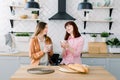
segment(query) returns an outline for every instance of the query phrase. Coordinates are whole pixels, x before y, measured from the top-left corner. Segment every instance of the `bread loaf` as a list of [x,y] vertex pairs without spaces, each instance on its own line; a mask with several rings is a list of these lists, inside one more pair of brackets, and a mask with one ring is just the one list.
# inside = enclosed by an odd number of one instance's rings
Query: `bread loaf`
[[83,65],[84,69],[85,69],[85,73],[88,73],[89,71],[88,67],[85,65]]
[[68,67],[78,72],[84,73],[88,73],[88,67],[84,65],[80,64],[68,64]]

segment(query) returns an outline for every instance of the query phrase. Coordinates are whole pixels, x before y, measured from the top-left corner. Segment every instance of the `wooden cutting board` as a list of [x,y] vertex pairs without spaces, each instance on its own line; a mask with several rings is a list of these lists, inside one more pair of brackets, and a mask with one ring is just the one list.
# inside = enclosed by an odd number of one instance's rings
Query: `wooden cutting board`
[[107,53],[107,46],[105,42],[89,42],[88,45],[88,51],[90,54],[94,54]]

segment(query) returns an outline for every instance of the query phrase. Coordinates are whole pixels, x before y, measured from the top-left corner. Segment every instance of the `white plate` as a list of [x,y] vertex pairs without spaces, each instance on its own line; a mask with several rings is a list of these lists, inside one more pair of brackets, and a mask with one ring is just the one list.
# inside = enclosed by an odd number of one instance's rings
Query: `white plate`
[[104,7],[105,3],[105,1],[103,0],[98,1],[100,0],[96,1],[96,7]]
[[113,2],[113,0],[103,0],[105,1],[105,5],[103,6],[111,6]]

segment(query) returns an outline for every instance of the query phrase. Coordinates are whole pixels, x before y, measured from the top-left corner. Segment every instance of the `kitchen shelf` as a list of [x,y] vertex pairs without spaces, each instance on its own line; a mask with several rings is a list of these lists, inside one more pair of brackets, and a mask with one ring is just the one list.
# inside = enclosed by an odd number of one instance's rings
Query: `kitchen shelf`
[[[85,32],[80,33],[85,35],[86,34],[102,34],[100,33],[95,33]],[[109,31],[109,35],[113,35],[115,33],[110,33]]]
[[[108,22],[109,24],[109,29],[110,31],[112,26],[113,20],[84,20],[86,19],[82,20],[84,23],[84,29],[86,29],[86,23],[89,22],[105,22],[103,23]],[[112,6],[108,7],[93,7],[93,11],[95,9],[109,9],[109,17],[111,17],[112,13],[114,7],[110,7]],[[84,11],[84,17],[86,17],[86,14],[90,12],[86,11]]]
[[9,6],[11,11],[11,12],[16,8],[24,8],[24,5],[11,5]]
[[82,21],[93,22],[113,22],[113,20],[87,20],[83,19]]
[[93,7],[93,9],[113,9],[115,7]]
[[83,19],[82,21],[84,22],[84,29],[86,29],[86,26],[87,22],[101,22],[105,23],[108,22],[109,24],[109,29],[110,31],[112,26],[113,20],[87,20]]
[[[10,31],[12,32],[8,32],[13,34],[16,33],[26,33],[24,32],[20,32]],[[32,34],[35,32],[26,32]]]
[[[112,13],[114,7],[93,7],[93,11],[95,9],[109,9],[109,17],[111,17]],[[84,18],[86,15],[87,11],[84,11]]]
[[11,27],[12,29],[14,25],[14,21],[36,21],[37,23],[42,19],[22,19],[16,18],[12,18],[10,19]]
[[9,5],[10,7],[19,8],[24,8],[26,6],[24,5]]
[[[11,14],[12,12],[15,8],[24,8],[22,9],[27,10],[25,7],[25,5],[11,5],[9,6],[10,8]],[[32,10],[31,8],[31,11],[38,11],[38,13],[39,13],[39,10],[41,9],[36,9]],[[40,6],[40,8],[41,8],[41,7]],[[39,14],[38,14],[38,15],[39,15]]]
[[[11,13],[11,17],[9,18],[10,22],[11,28],[14,28],[14,22],[16,21],[20,22],[19,21],[25,22],[26,21],[37,22],[37,23],[42,20],[38,18],[38,19],[31,18],[33,17],[30,15],[32,17],[28,17],[24,19],[24,15],[30,16],[28,15],[31,14],[27,12],[30,11],[32,14],[32,11],[37,11],[38,16],[39,16],[40,10],[41,9],[26,9],[26,5],[25,7],[26,2],[22,3],[24,2],[18,1],[14,1],[8,5],[9,8]],[[23,14],[17,14],[20,12],[17,13],[18,10],[25,10],[23,12],[25,13]],[[24,31],[20,32],[11,31],[8,33],[14,33],[12,34],[17,33],[21,33]],[[29,31],[27,32],[32,33],[34,32],[29,32]],[[39,2],[39,0],[38,0],[38,4]],[[41,7],[40,6],[40,8],[41,8]],[[21,11],[21,12],[22,12],[23,11]]]
[[9,19],[14,20],[18,21],[16,20],[20,21],[24,21],[22,20],[27,21],[31,21],[42,20],[40,19],[31,19],[27,18],[29,19],[25,19],[15,18],[11,18]]
[[95,7],[92,9],[109,9],[109,17],[111,17],[112,13],[114,7]]

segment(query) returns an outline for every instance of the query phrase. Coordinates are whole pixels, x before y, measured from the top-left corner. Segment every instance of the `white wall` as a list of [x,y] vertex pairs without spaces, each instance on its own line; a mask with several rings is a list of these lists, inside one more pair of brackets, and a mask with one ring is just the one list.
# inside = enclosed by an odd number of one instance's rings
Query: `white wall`
[[[79,28],[79,31],[82,32],[93,32],[93,33],[97,32],[101,32],[106,31],[111,32],[118,36],[120,36],[120,26],[119,28],[120,20],[119,18],[120,16],[119,12],[120,10],[119,6],[120,4],[119,0],[113,0],[114,9],[113,10],[112,17],[114,21],[111,30],[109,30],[108,25],[108,23],[100,23],[88,22],[87,25],[86,29],[84,30],[83,26],[84,26],[82,21],[81,18],[83,18],[83,12],[77,10],[78,4],[83,0],[66,0],[67,6],[66,4],[67,12],[68,13],[76,19],[75,21]],[[63,40],[65,32],[64,25],[67,21],[65,20],[53,20],[49,21],[48,18],[49,18],[55,14],[58,10],[57,9],[58,4],[58,0],[40,0],[40,6],[42,7],[40,11],[40,16],[39,18],[43,21],[47,22],[49,26],[49,30],[48,35],[52,38],[54,45],[54,52],[61,52],[60,44],[60,40]],[[27,31],[30,32],[31,30],[33,33],[35,28],[36,22],[28,21],[15,21],[14,26],[14,28],[12,29],[9,21],[9,17],[12,16],[8,5],[11,3],[10,0],[0,0],[0,50],[7,49],[5,45],[5,40],[4,36],[6,33],[11,31],[11,30],[20,32],[24,31],[23,32]],[[93,19],[103,19],[107,18],[109,14],[109,10],[107,9],[95,9],[90,13],[90,17]],[[24,44],[25,43],[19,43],[19,44],[15,46],[17,46],[17,50],[24,51],[28,51],[28,44],[27,42],[25,47]],[[28,11],[21,9],[16,9],[16,16],[18,16],[22,14],[26,14],[27,13],[30,17],[30,11]],[[84,50],[82,51],[87,51],[87,44],[89,40],[90,36],[88,35],[82,35],[85,39],[85,43]],[[95,1],[101,1],[103,3],[104,0],[88,0],[92,2]],[[18,1],[23,2],[23,0],[15,0],[13,1]],[[27,50],[26,48],[27,46]]]
[[4,36],[6,32],[7,33],[10,29],[10,27],[8,26],[10,26],[9,23],[8,17],[9,15],[9,8],[6,6],[8,2],[9,1],[5,0],[5,2],[2,0],[0,0],[0,50],[3,49],[5,50],[6,46],[5,47],[5,42],[4,38],[5,40]]

